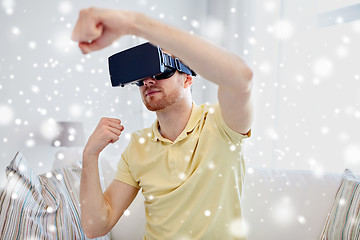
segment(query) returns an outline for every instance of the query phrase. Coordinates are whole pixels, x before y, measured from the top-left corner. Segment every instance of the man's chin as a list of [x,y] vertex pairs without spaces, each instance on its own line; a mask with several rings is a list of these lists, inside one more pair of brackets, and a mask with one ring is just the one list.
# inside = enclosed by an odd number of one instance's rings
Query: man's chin
[[147,103],[144,103],[146,107],[149,111],[158,111],[163,109],[167,106],[162,105],[164,104],[149,103],[145,102]]
[[146,108],[150,111],[154,112],[159,111],[164,109],[165,107],[154,106],[150,106],[146,105]]

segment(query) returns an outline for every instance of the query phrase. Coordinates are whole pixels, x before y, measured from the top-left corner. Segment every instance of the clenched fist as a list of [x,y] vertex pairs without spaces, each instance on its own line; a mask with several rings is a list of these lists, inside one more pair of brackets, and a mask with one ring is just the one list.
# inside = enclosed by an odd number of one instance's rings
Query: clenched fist
[[84,156],[94,156],[98,157],[100,153],[108,144],[116,142],[124,129],[125,128],[121,125],[121,121],[118,119],[113,118],[109,118],[103,117],[99,122],[93,133],[91,135],[84,149]]
[[93,8],[84,9],[80,11],[78,20],[72,33],[72,40],[79,42],[79,47],[84,54],[94,51],[99,50],[109,45],[118,38],[124,35],[132,34],[132,28],[137,14],[132,12],[125,11],[119,10],[114,10],[97,8],[91,7]]

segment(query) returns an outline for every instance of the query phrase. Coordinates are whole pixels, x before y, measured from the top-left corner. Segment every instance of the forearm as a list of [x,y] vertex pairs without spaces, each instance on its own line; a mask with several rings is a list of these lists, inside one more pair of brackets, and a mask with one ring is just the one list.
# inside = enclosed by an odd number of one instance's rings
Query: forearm
[[79,42],[79,46],[83,53],[99,50],[109,45],[118,38],[125,35],[135,35],[148,40],[152,43],[159,46],[174,55],[180,58],[183,62],[205,78],[222,87],[231,91],[249,91],[251,84],[252,74],[251,70],[240,57],[199,37],[146,16],[140,13],[117,10],[91,8],[80,11],[79,18],[72,35],[72,39]]
[[96,156],[83,156],[83,163],[81,179],[80,188],[81,217],[81,222],[87,236],[90,237],[95,237],[105,235],[109,230],[107,229],[109,224],[109,206],[106,201],[103,194],[100,183],[99,177],[98,160]]
[[143,38],[147,39],[154,44],[162,47],[181,59],[184,63],[188,65],[196,72],[208,80],[220,86],[232,89],[248,91],[252,77],[252,71],[241,58],[234,54],[205,40],[198,36],[193,35],[187,32],[168,25],[148,17],[142,14],[137,14],[133,27],[131,29],[133,34]]

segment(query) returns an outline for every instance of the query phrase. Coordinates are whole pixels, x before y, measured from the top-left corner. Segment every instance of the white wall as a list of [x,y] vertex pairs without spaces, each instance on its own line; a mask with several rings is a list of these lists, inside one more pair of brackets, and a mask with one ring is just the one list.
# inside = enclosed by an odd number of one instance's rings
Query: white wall
[[[254,1],[256,11],[249,49],[252,58],[251,64],[255,72],[255,80],[254,95],[256,110],[253,132],[253,138],[249,141],[247,154],[249,162],[277,168],[308,169],[342,172],[345,168],[349,168],[356,172],[360,172],[360,143],[359,132],[360,108],[359,104],[360,82],[359,54],[360,28],[360,21],[347,22],[324,28],[318,27],[318,17],[324,10],[324,2],[292,0],[274,0],[272,1]],[[325,2],[331,6],[339,6],[338,1],[333,0]]]

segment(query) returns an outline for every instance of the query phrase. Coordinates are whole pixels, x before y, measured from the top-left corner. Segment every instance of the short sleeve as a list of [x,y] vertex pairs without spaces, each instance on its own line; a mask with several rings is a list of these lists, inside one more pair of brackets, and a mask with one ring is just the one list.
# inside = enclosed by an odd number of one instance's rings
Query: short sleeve
[[129,145],[125,150],[123,154],[122,153],[121,158],[118,164],[114,179],[125,183],[140,189],[139,183],[134,179],[130,169],[129,162],[129,156],[128,158]]
[[221,136],[222,136],[228,141],[235,143],[240,143],[242,140],[251,136],[251,129],[247,134],[243,134],[236,132],[229,127],[225,122],[222,116],[220,107],[219,102],[215,104],[211,105],[209,109],[209,112],[213,114],[217,126],[218,126]]

